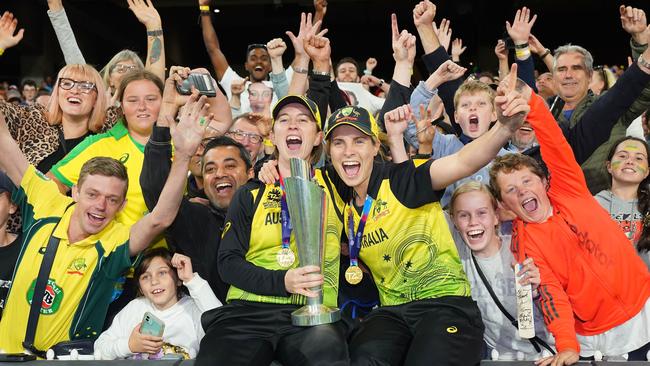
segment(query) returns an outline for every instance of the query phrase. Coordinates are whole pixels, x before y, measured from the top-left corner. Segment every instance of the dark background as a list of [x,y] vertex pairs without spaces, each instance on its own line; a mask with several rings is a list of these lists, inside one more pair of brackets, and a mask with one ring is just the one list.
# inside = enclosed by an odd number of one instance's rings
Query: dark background
[[[496,41],[505,31],[505,20],[512,21],[516,9],[522,6],[529,6],[539,17],[532,31],[545,46],[552,49],[568,42],[584,46],[594,54],[595,64],[625,64],[629,49],[629,36],[621,29],[618,11],[619,2],[608,0],[531,0],[527,1],[477,0],[441,0],[437,2],[436,22],[445,17],[452,20],[453,38],[461,37],[468,48],[461,58],[463,64],[482,70],[496,70],[497,63],[493,51]],[[364,65],[366,57],[375,56],[380,62],[374,74],[389,79],[392,73],[393,62],[390,40],[390,12],[396,12],[400,26],[416,34],[412,21],[412,8],[418,2],[411,0],[378,0],[370,1],[330,0],[325,22],[332,45],[334,62],[345,56],[353,56]],[[300,11],[313,11],[313,0],[217,0],[212,3],[221,10],[213,19],[224,52],[233,68],[241,70],[247,43],[263,43],[281,35],[290,47],[284,55],[286,65],[294,54],[284,30],[291,30],[297,34]],[[87,62],[100,68],[118,51],[125,48],[135,50],[142,57],[146,57],[146,40],[145,29],[127,7],[127,0],[65,0],[64,4],[78,42]],[[0,80],[14,81],[27,76],[39,78],[45,75],[54,75],[65,63],[46,13],[47,5],[46,0],[1,0],[0,10],[11,10],[18,18],[20,27],[25,28],[25,37],[19,45],[6,51],[0,58]],[[162,18],[166,49],[167,65],[203,66],[212,69],[204,47],[198,22],[198,2],[194,0],[153,0]],[[650,10],[649,1],[634,1],[626,4]],[[423,52],[418,43],[418,58]],[[420,68],[416,62],[416,78]]]

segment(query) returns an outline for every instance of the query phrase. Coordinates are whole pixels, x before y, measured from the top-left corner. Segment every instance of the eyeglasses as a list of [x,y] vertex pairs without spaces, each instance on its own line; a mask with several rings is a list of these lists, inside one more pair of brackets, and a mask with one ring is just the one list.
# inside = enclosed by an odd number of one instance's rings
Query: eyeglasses
[[88,81],[77,81],[72,79],[66,78],[60,78],[58,84],[61,89],[66,90],[70,90],[76,86],[82,93],[87,94],[91,93],[93,90],[97,91],[95,83]]
[[256,144],[260,144],[263,140],[262,136],[259,135],[254,133],[250,133],[239,130],[233,130],[235,131],[230,131],[226,134],[232,137],[236,140],[239,141],[243,141],[247,138],[248,138],[250,142]]
[[135,70],[138,68],[136,65],[118,64],[114,66],[113,71],[115,71],[118,73],[123,74],[127,72]]

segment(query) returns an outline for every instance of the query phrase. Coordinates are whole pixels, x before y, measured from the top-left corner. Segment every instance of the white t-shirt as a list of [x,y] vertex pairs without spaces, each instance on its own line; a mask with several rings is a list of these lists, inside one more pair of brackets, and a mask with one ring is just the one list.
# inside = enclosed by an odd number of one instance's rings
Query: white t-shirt
[[128,340],[133,330],[142,320],[144,313],[148,311],[164,322],[165,326],[163,336],[163,342],[184,348],[191,358],[195,358],[198,352],[201,340],[205,333],[201,325],[201,315],[205,311],[221,306],[221,302],[215,296],[208,283],[195,273],[192,280],[184,284],[190,292],[190,296],[185,296],[167,310],[159,310],[145,297],[136,298],[127,304],[115,317],[110,327],[99,336],[94,345],[95,353],[99,353],[102,359],[115,359],[132,357],[136,355],[129,349]]
[[[517,329],[500,310],[492,298],[479,275],[471,257],[471,252],[459,233],[448,218],[461,261],[470,283],[472,297],[478,304],[485,327],[484,340],[491,349],[496,349],[499,354],[499,360],[517,360],[517,352],[523,353],[524,360],[537,360],[543,356],[537,352],[529,341],[518,336]],[[514,268],[510,265],[514,258],[509,248],[511,236],[505,235],[501,237],[502,242],[500,252],[489,258],[476,257],[477,262],[496,295],[504,307],[516,319],[517,312]],[[534,312],[536,335],[554,348],[554,339],[545,327],[541,311],[535,307]]]
[[[239,75],[229,66],[219,83],[225,90],[228,100],[232,98],[231,88],[232,82],[243,79],[240,75]],[[238,110],[231,107],[233,118],[245,113],[248,113],[252,111],[250,105],[248,87],[252,82],[247,81],[244,90],[240,96],[240,107]],[[289,84],[293,75],[293,69],[290,67],[284,70]],[[273,98],[271,104],[271,108],[277,103],[278,99],[274,91]],[[273,85],[271,81],[266,80],[262,82],[267,86],[273,89]]]

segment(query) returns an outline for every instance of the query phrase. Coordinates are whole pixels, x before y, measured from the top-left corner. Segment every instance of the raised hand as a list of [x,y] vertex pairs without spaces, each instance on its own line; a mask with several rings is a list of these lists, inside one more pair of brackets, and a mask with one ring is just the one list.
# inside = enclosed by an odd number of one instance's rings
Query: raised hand
[[375,69],[378,63],[378,62],[375,58],[371,57],[366,60],[366,70],[370,71],[371,72]]
[[463,47],[462,39],[458,38],[456,38],[452,43],[451,49],[451,53],[452,59],[456,62],[460,60],[460,55],[461,55],[465,52],[466,48],[467,47]]
[[429,77],[427,81],[427,87],[432,88],[436,88],[446,82],[450,81],[455,80],[463,76],[467,69],[457,64],[450,60],[447,60],[436,69]]
[[[179,107],[183,105],[187,102],[188,96],[179,94],[176,88],[177,84],[181,84],[189,75],[190,69],[186,67],[178,66],[173,66],[170,68],[169,77],[166,79],[163,93],[161,109],[159,115],[162,116],[174,118]],[[166,125],[166,118],[159,118],[158,124],[161,126]]]
[[303,295],[307,297],[315,297],[319,294],[308,289],[322,285],[324,281],[323,275],[319,273],[320,267],[311,265],[292,269],[289,269],[286,273],[284,280],[287,292]]
[[497,45],[496,45],[494,50],[495,54],[499,60],[502,60],[507,61],[508,53],[505,42],[500,39],[497,41]]
[[546,49],[536,37],[532,34],[530,34],[528,41],[531,52],[535,53],[535,54],[539,55],[543,54],[546,50]]
[[306,40],[304,44],[304,48],[306,53],[307,53],[314,64],[319,63],[329,63],[331,52],[330,42],[328,38],[320,36],[314,35],[310,35]]
[[517,11],[512,25],[506,20],[506,29],[510,37],[511,37],[515,44],[524,44],[528,41],[532,26],[533,26],[537,18],[537,15],[533,15],[531,19],[531,12],[527,7],[523,7],[523,8]]
[[14,36],[15,31],[17,27],[17,20],[11,12],[5,11],[0,19],[0,47],[3,51],[18,44],[22,40],[24,32],[24,29],[20,29]]
[[209,114],[209,104],[206,103],[208,97],[204,96],[199,96],[198,91],[194,89],[191,95],[179,114],[179,120],[178,124],[170,120],[170,131],[175,150],[175,154],[180,154],[192,157],[195,153],[202,140],[209,121],[213,119],[213,115]]
[[434,21],[432,25],[435,33],[440,43],[446,51],[449,49],[450,42],[451,40],[452,30],[450,27],[450,21],[444,18],[440,21],[440,27],[439,29]]
[[315,13],[320,14],[324,17],[327,11],[327,4],[328,6],[327,0],[314,0],[314,3]]
[[384,114],[384,121],[386,128],[387,134],[390,136],[402,136],[404,132],[408,126],[408,122],[414,120],[414,116],[410,105],[407,104],[396,108]]
[[198,0],[199,7],[200,6],[205,6],[205,5],[209,6],[211,0]]
[[183,255],[179,253],[175,253],[172,258],[171,261],[172,266],[177,269],[178,277],[182,282],[189,282],[194,276],[192,265],[190,257]]
[[132,353],[143,353],[156,354],[161,348],[163,344],[163,338],[144,334],[140,333],[141,323],[137,323],[139,324],[133,329],[128,341],[128,345],[129,349]]
[[432,121],[440,117],[444,108],[443,104],[439,103],[435,112],[428,110],[424,104],[419,105],[420,119],[415,120],[416,130],[416,135],[418,142],[420,146],[432,146],[433,140],[435,136],[436,130],[435,126],[432,125]]
[[246,84],[249,78],[248,76],[242,79],[234,80],[231,84],[231,94],[234,95],[238,96],[242,94],[246,87]]
[[318,34],[316,35],[323,36],[327,31],[327,29],[319,31],[321,25],[321,21],[318,21],[312,24],[312,14],[310,13],[306,14],[301,12],[301,18],[299,30],[298,35],[294,35],[290,30],[285,32],[290,39],[292,43],[296,57],[308,57],[304,49],[304,44],[306,39],[311,35]]
[[650,39],[650,28],[647,23],[646,13],[642,9],[634,8],[630,6],[620,5],[619,10],[622,28],[632,36],[637,43],[642,44],[647,44]]
[[410,64],[414,63],[416,48],[415,49],[416,37],[405,30],[399,32],[396,15],[392,13],[391,17],[392,39],[393,56],[396,62],[396,63],[405,62],[409,62]]
[[149,30],[158,30],[162,28],[162,24],[160,16],[150,0],[127,0],[129,5],[129,9],[133,12],[139,21]]
[[56,12],[61,10],[63,7],[62,0],[47,0],[49,10]]
[[435,17],[436,11],[436,6],[430,0],[422,1],[415,6],[413,10],[413,19],[415,27],[422,26],[431,26]]
[[532,91],[529,86],[517,78],[517,65],[516,63],[511,66],[510,73],[500,81],[495,98],[495,102],[499,122],[506,126],[513,132],[517,130],[521,125],[530,109],[528,104]]
[[266,45],[269,55],[272,59],[275,58],[281,58],[287,48],[286,44],[282,38],[275,38],[270,41]]

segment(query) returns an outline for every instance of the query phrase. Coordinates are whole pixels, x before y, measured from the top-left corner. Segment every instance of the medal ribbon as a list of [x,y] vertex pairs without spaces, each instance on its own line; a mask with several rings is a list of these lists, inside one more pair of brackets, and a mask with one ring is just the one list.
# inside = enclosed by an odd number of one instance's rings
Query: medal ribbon
[[286,193],[284,183],[282,176],[281,175],[279,180],[282,193],[281,200],[281,213],[282,235],[282,245],[281,243],[283,249],[290,249],[290,237],[292,229],[286,196]]
[[358,258],[361,247],[362,238],[370,208],[373,202],[373,198],[369,195],[367,195],[364,204],[358,227],[356,233],[354,231],[354,218],[352,210],[353,204],[352,199],[349,206],[348,225],[349,250],[350,260],[350,266],[358,266]]

